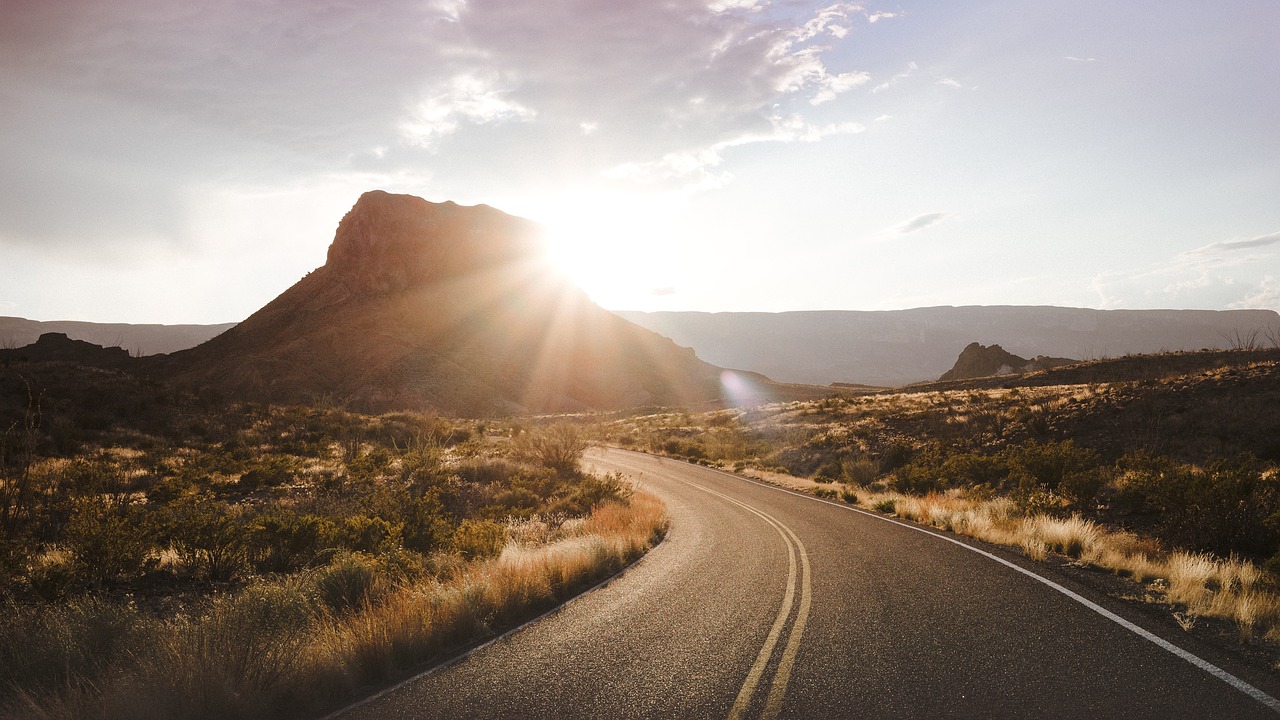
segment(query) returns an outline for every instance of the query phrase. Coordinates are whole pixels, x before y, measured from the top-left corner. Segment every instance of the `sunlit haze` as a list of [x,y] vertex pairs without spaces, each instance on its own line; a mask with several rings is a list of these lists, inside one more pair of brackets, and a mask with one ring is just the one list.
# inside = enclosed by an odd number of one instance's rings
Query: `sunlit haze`
[[376,188],[470,205],[481,203],[544,223],[556,263],[605,308],[647,310],[891,309],[944,304],[1046,304],[1104,308],[1280,308],[1280,176],[1278,4],[1259,2],[799,2],[728,0],[605,2],[455,0],[349,3],[176,3],[158,0],[92,0],[71,4],[0,0],[0,315],[121,322],[222,322],[243,319],[321,263],[339,220],[363,191]]

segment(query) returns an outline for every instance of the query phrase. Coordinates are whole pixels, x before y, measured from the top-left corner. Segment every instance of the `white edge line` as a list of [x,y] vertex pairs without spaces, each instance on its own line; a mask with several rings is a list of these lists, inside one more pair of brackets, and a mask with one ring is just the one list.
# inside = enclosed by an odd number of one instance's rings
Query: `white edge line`
[[[701,467],[728,477],[751,483],[760,487],[804,498],[906,528],[956,545],[988,558],[1040,582],[1079,603],[1100,615],[1233,687],[1275,712],[1280,714],[1280,700],[1249,683],[1206,660],[1160,637],[1065,587],[1049,579],[989,552],[926,528],[858,508],[820,498],[810,494],[777,486],[716,468],[687,463],[694,467]],[[652,457],[660,457],[644,453],[638,453]],[[684,461],[667,458],[680,463]]]
[[415,681],[448,668],[465,660],[471,655],[520,631],[552,615],[559,613],[571,604],[618,579],[625,573],[644,560],[655,550],[666,542],[666,534],[663,539],[629,564],[592,586],[576,594],[539,615],[498,635],[470,648],[459,654],[448,657],[429,667],[393,685],[336,710],[318,719],[321,720],[333,720],[364,705],[386,696]]

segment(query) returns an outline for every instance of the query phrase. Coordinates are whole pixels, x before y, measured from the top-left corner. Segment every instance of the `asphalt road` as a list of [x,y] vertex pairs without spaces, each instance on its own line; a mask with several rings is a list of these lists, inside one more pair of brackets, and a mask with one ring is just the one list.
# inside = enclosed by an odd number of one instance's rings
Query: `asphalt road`
[[[1158,620],[1001,550],[993,558],[941,537],[834,504],[788,493],[705,468],[622,451],[592,450],[585,463],[603,471],[620,470],[666,501],[674,523],[666,541],[618,579],[447,667],[425,674],[340,715],[345,720],[373,718],[1001,718],[1277,718],[1280,683]],[[1164,641],[1192,654],[1182,658],[1157,643]],[[1009,564],[1046,576],[1057,589]]]

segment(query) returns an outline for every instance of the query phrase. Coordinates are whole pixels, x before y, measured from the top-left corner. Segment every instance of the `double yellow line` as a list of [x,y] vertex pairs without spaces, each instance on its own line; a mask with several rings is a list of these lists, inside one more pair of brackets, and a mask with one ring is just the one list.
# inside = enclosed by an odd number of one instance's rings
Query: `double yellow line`
[[760,719],[771,720],[779,714],[812,604],[811,569],[807,552],[803,544],[792,530],[773,516],[724,494],[690,482],[690,485],[734,504],[761,518],[778,532],[787,548],[789,561],[787,585],[782,604],[771,629],[735,700],[729,715],[730,720],[740,720],[745,718],[775,649],[784,632],[795,602],[798,579],[800,597],[799,606],[785,647],[773,672],[772,680],[765,683],[768,693]]

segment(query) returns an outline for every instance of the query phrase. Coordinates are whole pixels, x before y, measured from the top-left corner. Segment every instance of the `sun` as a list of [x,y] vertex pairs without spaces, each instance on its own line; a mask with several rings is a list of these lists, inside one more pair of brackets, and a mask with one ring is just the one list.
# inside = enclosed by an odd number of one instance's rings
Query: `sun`
[[547,204],[532,216],[544,226],[549,259],[559,271],[599,304],[609,309],[652,309],[655,298],[667,293],[679,271],[678,240],[680,236],[672,213],[640,196],[596,194]]

